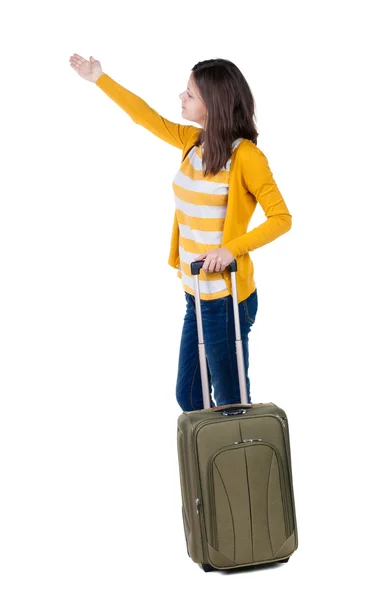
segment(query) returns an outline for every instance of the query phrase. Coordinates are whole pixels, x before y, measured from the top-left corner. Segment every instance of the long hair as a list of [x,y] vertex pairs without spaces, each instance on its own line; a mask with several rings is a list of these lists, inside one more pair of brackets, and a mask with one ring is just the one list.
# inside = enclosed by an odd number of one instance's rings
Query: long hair
[[204,142],[203,157],[204,175],[212,174],[216,175],[226,164],[231,155],[233,141],[240,137],[248,139],[257,145],[258,132],[254,121],[255,117],[255,102],[249,86],[244,76],[235,64],[228,60],[218,58],[200,61],[192,68],[193,78],[199,90],[207,111],[207,118],[205,129],[201,129],[196,143],[197,147]]

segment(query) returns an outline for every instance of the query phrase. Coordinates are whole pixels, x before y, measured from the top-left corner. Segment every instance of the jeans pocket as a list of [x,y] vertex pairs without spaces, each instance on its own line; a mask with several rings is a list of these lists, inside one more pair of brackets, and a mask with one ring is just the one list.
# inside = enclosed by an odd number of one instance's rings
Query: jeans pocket
[[246,322],[252,325],[255,321],[258,308],[258,303],[257,290],[255,290],[250,296],[243,301],[244,313]]

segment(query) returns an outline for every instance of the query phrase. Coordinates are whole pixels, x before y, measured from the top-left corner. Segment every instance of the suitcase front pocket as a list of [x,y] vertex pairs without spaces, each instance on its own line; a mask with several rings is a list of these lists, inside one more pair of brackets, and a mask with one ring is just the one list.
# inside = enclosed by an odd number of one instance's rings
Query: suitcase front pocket
[[221,449],[212,456],[209,465],[211,535],[210,543],[215,550],[237,564],[247,564],[260,561],[270,560],[290,535],[288,503],[283,467],[280,455],[274,446],[262,440],[248,440]]

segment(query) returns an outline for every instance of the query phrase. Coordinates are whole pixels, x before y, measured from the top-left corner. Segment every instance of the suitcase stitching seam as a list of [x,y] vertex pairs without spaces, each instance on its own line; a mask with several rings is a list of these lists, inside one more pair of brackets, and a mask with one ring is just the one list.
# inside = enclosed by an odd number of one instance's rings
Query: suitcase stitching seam
[[268,479],[267,492],[267,517],[268,531],[272,557],[273,557],[274,554],[273,549],[271,537],[270,525],[269,514],[269,495],[270,483],[272,467],[274,451],[271,448],[271,461]]
[[251,541],[252,561],[253,563],[254,561],[253,538],[252,518],[251,499],[251,498],[249,482],[248,473],[247,451],[246,447],[244,453],[245,457],[246,475],[247,488],[248,492],[249,503],[250,521]]
[[[230,511],[231,515],[232,524],[233,530],[233,550],[234,548],[233,557],[233,562],[236,563],[235,559],[236,549],[236,542],[235,527],[232,509],[230,499],[224,481],[218,468],[215,462],[214,461],[214,465],[218,473],[224,489],[226,494]],[[215,523],[216,525],[216,521],[215,519]],[[224,553],[223,556],[225,556]],[[214,501],[215,503],[215,498]]]

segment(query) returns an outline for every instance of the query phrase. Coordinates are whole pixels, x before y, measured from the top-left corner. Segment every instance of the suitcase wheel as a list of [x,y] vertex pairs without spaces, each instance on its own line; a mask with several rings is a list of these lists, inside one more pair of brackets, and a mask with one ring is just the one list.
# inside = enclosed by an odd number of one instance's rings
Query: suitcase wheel
[[202,569],[206,572],[210,572],[216,570],[216,569],[209,564],[202,564],[200,565]]
[[282,559],[276,562],[284,563],[287,563],[288,562],[290,557],[286,557],[288,558]]

